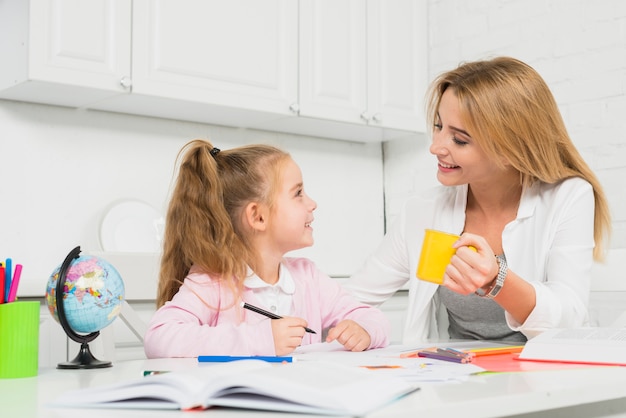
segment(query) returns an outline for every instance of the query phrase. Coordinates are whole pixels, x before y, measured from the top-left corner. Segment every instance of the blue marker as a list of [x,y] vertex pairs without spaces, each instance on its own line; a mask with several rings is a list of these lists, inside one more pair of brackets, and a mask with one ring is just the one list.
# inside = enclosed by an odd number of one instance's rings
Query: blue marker
[[7,258],[5,262],[5,289],[2,290],[6,293],[5,294],[4,300],[8,302],[9,300],[9,294],[11,285],[12,277],[12,260],[11,258]]
[[283,356],[198,356],[198,362],[228,362],[240,360],[247,360],[252,359],[275,363],[291,363],[294,361],[293,357]]

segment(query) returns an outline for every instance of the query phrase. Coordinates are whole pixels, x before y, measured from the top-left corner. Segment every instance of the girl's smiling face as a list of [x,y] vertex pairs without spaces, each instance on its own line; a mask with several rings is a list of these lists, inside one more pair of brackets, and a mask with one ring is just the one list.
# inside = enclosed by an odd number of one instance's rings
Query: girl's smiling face
[[313,231],[311,224],[314,219],[313,212],[318,205],[305,193],[301,171],[297,164],[290,158],[285,161],[281,171],[280,182],[277,188],[277,193],[274,204],[270,232],[272,241],[278,250],[283,254],[295,250],[313,245]]

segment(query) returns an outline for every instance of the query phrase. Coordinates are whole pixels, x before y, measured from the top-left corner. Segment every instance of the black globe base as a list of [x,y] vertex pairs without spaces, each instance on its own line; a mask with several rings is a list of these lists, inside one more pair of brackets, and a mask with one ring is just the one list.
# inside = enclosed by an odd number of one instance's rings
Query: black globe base
[[80,350],[78,354],[72,361],[59,363],[57,366],[58,369],[86,369],[103,368],[112,367],[112,363],[109,361],[104,361],[96,359],[90,351],[89,344],[82,342]]

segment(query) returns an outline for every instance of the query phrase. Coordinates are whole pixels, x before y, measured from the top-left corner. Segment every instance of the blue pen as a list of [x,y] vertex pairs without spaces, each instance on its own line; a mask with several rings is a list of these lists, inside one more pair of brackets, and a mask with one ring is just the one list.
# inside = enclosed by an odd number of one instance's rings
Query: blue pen
[[212,356],[206,355],[208,356],[198,356],[198,362],[228,362],[240,360],[254,359],[268,362],[277,363],[291,363],[294,361],[293,357],[283,356]]
[[6,293],[5,294],[4,300],[9,303],[9,296],[12,278],[12,260],[11,258],[7,258],[5,262],[5,289],[2,290]]

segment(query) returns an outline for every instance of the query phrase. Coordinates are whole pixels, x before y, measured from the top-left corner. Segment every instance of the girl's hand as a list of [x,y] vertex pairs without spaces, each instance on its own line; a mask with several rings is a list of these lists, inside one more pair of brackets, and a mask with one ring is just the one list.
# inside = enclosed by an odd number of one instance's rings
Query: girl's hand
[[336,340],[340,343],[347,349],[351,351],[364,351],[371,345],[371,337],[362,327],[352,320],[343,320],[334,327],[329,330],[327,335],[326,342],[331,342]]
[[[444,276],[444,281],[443,285],[455,292],[466,295],[473,293],[478,289],[486,286],[493,282],[498,273],[499,266],[493,250],[482,236],[469,233],[464,233],[461,237],[454,245],[457,250],[456,254],[452,256],[451,262],[447,267]],[[471,250],[470,246],[475,248]]]
[[281,319],[272,319],[271,321],[272,331],[276,354],[278,356],[286,355],[294,351],[297,347],[301,345],[302,339],[305,333],[304,327],[307,327],[307,322],[303,318],[289,317],[284,317]]

